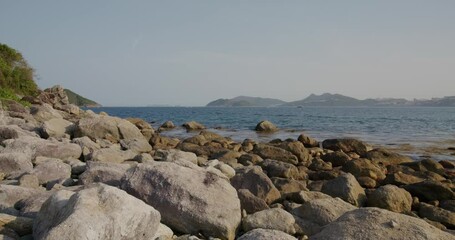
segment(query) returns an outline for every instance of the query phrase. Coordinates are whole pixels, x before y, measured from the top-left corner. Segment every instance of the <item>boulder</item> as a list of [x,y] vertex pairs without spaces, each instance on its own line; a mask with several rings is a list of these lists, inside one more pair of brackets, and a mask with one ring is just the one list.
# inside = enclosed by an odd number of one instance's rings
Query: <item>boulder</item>
[[278,177],[283,178],[296,179],[298,180],[303,179],[297,167],[289,163],[268,159],[266,159],[259,164],[267,174],[270,177]]
[[163,224],[160,223],[160,224],[157,231],[153,237],[152,236],[151,240],[172,240],[174,235],[173,231],[167,226]]
[[329,195],[325,194],[321,192],[315,191],[300,191],[300,192],[287,195],[288,198],[292,201],[296,203],[301,204],[313,201],[314,200],[318,199],[333,198]]
[[198,163],[197,155],[196,154],[191,152],[187,152],[176,149],[163,150],[159,149],[160,150],[156,150],[154,157],[155,160],[160,161],[173,162],[179,160],[185,160],[193,163],[197,165]]
[[160,223],[160,213],[150,206],[119,189],[102,184],[99,184],[75,193],[70,192],[63,190],[52,195],[43,205],[35,221],[33,229],[33,234],[35,239],[61,239],[63,235],[67,239],[151,239],[156,233]]
[[245,166],[252,165],[256,165],[263,161],[263,160],[259,155],[253,154],[244,154],[238,158],[238,163],[239,163]]
[[282,209],[278,208],[271,208],[273,209],[268,209],[261,211],[255,213],[247,216],[242,220],[242,226],[244,231],[247,232],[251,230],[260,228],[261,229],[265,229],[278,230],[292,235],[296,233],[294,226],[295,222],[293,215]]
[[408,162],[413,162],[413,161],[410,157],[399,154],[385,149],[378,148],[370,151],[366,153],[363,157],[368,159],[372,161],[372,162],[381,166],[395,165]]
[[101,147],[100,145],[92,141],[89,137],[85,136],[84,137],[78,138],[74,138],[72,139],[72,143],[78,144],[81,147],[83,156],[86,161],[90,159],[93,152],[100,149]]
[[18,210],[19,210],[19,215],[23,217],[36,218],[37,215],[45,201],[53,194],[53,191],[42,191],[37,193],[20,200],[13,206]]
[[440,201],[445,200],[451,200],[455,199],[455,194],[450,188],[443,184],[438,182],[432,181],[424,181],[404,186],[403,188],[409,192],[414,196],[418,197],[422,201],[432,201],[436,200]]
[[455,199],[453,200],[444,200],[440,202],[439,207],[450,211],[455,212]]
[[121,180],[125,174],[128,169],[132,167],[128,164],[124,164],[101,162],[96,162],[90,161],[87,163],[87,167],[86,171],[79,176],[79,183],[82,185],[87,185],[98,182],[117,187],[121,185]]
[[308,190],[306,187],[306,182],[292,179],[283,178],[279,178],[273,177],[271,179],[276,188],[280,191],[281,195],[286,195],[292,193]]
[[41,104],[48,104],[53,107],[56,108],[61,108],[61,106],[69,104],[69,100],[64,88],[59,85],[56,85],[51,88],[48,88],[43,91],[41,91],[39,95],[36,97],[35,101],[39,102]]
[[299,162],[298,161],[297,157],[290,152],[278,147],[273,146],[264,144],[256,144],[254,147],[253,152],[258,155],[264,159],[271,159],[280,161],[293,164],[295,165]]
[[265,120],[260,122],[256,125],[255,130],[261,132],[273,132],[278,130],[278,129],[274,124],[269,121]]
[[240,202],[238,198],[236,190],[230,185],[228,181],[215,174],[204,170],[194,165],[183,166],[170,162],[153,162],[149,164],[139,164],[134,168],[128,170],[121,187],[129,193],[152,206],[162,213],[162,220],[164,224],[180,232],[193,234],[201,233],[205,236],[210,236],[225,239],[234,239],[238,225],[240,224],[241,216]]
[[70,136],[73,134],[74,128],[75,125],[73,123],[61,118],[54,118],[44,122],[41,129],[42,134],[44,138],[54,137],[57,138],[61,138],[66,136]]
[[94,151],[91,155],[90,160],[93,161],[107,162],[114,163],[121,163],[128,160],[132,160],[136,157],[136,153],[130,150],[123,151],[112,147],[113,148],[104,148],[97,150]]
[[30,112],[36,121],[43,123],[44,122],[52,119],[57,118],[63,119],[63,116],[56,110],[52,108],[53,107],[47,104],[43,104],[41,105],[34,105],[30,108]]
[[424,181],[424,179],[410,174],[407,174],[402,172],[399,172],[395,173],[387,174],[386,177],[383,182],[385,184],[391,184],[399,186],[412,184],[417,183]]
[[63,159],[74,158],[78,159],[81,155],[82,151],[80,146],[76,144],[66,142],[52,141],[42,139],[33,137],[19,137],[21,138],[6,140],[4,142],[5,148],[4,152],[21,152],[30,153],[32,156],[32,160],[39,156],[53,158]]
[[29,197],[34,196],[42,192],[41,190],[35,189],[12,185],[7,185],[1,184],[0,187],[0,208],[10,209],[14,209],[14,205],[21,200],[25,199]]
[[455,229],[455,212],[450,211],[424,203],[420,203],[419,208],[419,213],[420,217],[430,219],[428,220],[439,222],[451,229]]
[[133,124],[140,130],[142,134],[145,138],[148,141],[152,136],[155,132],[155,131],[151,125],[149,123],[142,119],[138,118],[129,118],[125,119],[127,120]]
[[409,167],[414,170],[419,172],[423,172],[427,171],[435,173],[440,175],[444,175],[444,167],[438,162],[434,160],[430,159],[426,159],[419,161],[414,161],[401,164],[408,167]]
[[366,154],[368,152],[369,148],[365,143],[359,140],[346,138],[347,139],[329,139],[322,141],[322,145],[324,149],[329,149],[335,151],[342,151],[346,153],[353,152],[358,153],[356,154],[362,155]]
[[171,121],[167,121],[165,122],[161,125],[159,129],[166,130],[175,128],[175,126],[173,122]]
[[38,158],[35,168],[30,172],[37,177],[40,185],[45,185],[51,182],[57,182],[71,178],[71,166],[62,162],[60,159],[48,158]]
[[242,210],[244,210],[249,214],[264,210],[269,208],[267,204],[263,199],[259,198],[254,195],[247,189],[239,189],[238,192],[238,196],[240,200]]
[[299,162],[301,162],[307,164],[309,161],[311,157],[309,152],[304,146],[301,142],[297,141],[285,141],[281,143],[276,146],[279,147],[287,151],[288,151],[297,157]]
[[205,126],[195,121],[189,121],[191,122],[187,122],[182,125],[187,131],[200,130],[205,129]]
[[117,142],[121,139],[139,139],[144,137],[139,129],[135,125],[130,122],[126,120],[115,117],[99,115],[95,115],[93,116],[80,119],[76,125],[76,128],[74,133],[75,137],[80,137],[87,136],[93,140],[100,139],[106,139],[112,142]]
[[153,150],[151,145],[150,145],[146,139],[142,138],[137,138],[139,139],[124,139],[120,140],[120,144],[124,150],[130,150],[136,153],[148,153],[152,151]]
[[20,236],[22,236],[27,235],[32,233],[33,221],[31,218],[14,216],[8,214],[0,213],[0,228],[2,228],[6,227],[13,230]]
[[18,185],[23,187],[32,188],[37,188],[40,186],[38,177],[36,175],[32,174],[22,174],[19,179],[19,183]]
[[227,164],[235,167],[237,163],[237,160],[242,154],[238,152],[230,150],[227,150],[220,152],[209,157],[213,159],[218,159],[218,160]]
[[339,217],[345,213],[353,210],[357,208],[348,203],[338,198],[323,198],[321,199],[316,199],[305,203],[301,206],[293,210],[291,213],[301,218],[312,222],[321,226],[326,225],[334,221]]
[[240,240],[264,240],[268,239],[285,240],[297,240],[296,238],[288,234],[281,231],[276,230],[264,229],[255,229],[246,233],[237,239]]
[[14,178],[32,170],[33,169],[33,165],[31,161],[31,155],[26,153],[21,152],[17,151],[19,152],[4,153],[0,153],[0,173],[4,173],[6,177],[10,177]]
[[399,213],[407,213],[411,212],[412,202],[412,197],[410,193],[403,189],[393,185],[386,185],[380,187],[368,195],[368,200],[367,205],[370,207],[376,207]]
[[150,139],[149,143],[151,144],[154,149],[170,149],[177,148],[175,147],[179,144],[180,140],[176,138],[173,138],[162,136],[158,134],[154,134]]
[[313,158],[310,165],[309,164],[308,168],[314,171],[329,171],[333,169],[331,162],[326,162],[318,158]]
[[367,159],[356,159],[354,160],[348,161],[347,163],[343,165],[342,170],[343,171],[349,173],[350,173],[356,177],[369,177],[377,181],[381,181],[382,180],[386,177],[384,171],[378,166]]
[[317,140],[302,133],[303,134],[299,135],[298,140],[299,141],[306,147],[310,148],[315,147],[319,147],[319,142]]
[[346,153],[340,151],[337,151],[333,152],[327,153],[321,156],[321,159],[325,161],[325,162],[329,162],[331,163],[333,167],[337,167],[342,166],[352,159],[352,158],[347,155]]
[[39,135],[35,132],[27,131],[16,125],[0,125],[0,143],[8,139],[17,139],[17,138],[26,136],[30,137],[34,137],[39,138]]
[[264,173],[260,167],[254,166],[256,167],[246,167],[237,169],[236,175],[231,179],[231,184],[237,189],[247,189],[255,196],[264,200],[268,205],[281,197],[279,190],[275,187],[269,177]]
[[327,194],[333,197],[338,197],[351,204],[355,206],[360,207],[364,205],[366,201],[366,195],[364,190],[357,181],[355,177],[351,174],[347,173],[340,176],[332,180],[327,181],[322,188],[322,192]]
[[311,236],[310,240],[324,240],[347,239],[376,239],[380,240],[395,239],[411,240],[446,239],[454,239],[453,235],[440,230],[432,226],[423,220],[413,217],[388,211],[383,209],[375,208],[361,208],[347,213],[328,225],[318,234]]

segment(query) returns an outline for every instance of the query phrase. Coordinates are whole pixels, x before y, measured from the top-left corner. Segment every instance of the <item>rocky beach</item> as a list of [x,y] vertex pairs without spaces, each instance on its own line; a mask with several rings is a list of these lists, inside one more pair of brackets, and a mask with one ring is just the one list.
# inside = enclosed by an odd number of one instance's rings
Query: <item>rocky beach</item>
[[[190,120],[182,126],[175,126],[171,119],[155,129],[143,119],[114,117],[102,112],[98,114],[70,104],[63,88],[57,86],[42,91],[37,97],[26,99],[33,104],[28,108],[14,101],[3,101],[0,113],[0,239],[70,239],[144,239],[148,240],[243,239],[442,239],[455,239],[455,161],[436,161],[429,157],[421,161],[415,161],[390,149],[376,148],[359,140],[346,138],[317,140],[303,133],[296,139],[277,139],[267,142],[260,142],[249,139],[235,141],[205,129],[204,124]],[[161,133],[178,127],[198,133],[186,139],[172,138]],[[262,121],[256,127],[256,131],[266,134],[279,130],[272,122]]]

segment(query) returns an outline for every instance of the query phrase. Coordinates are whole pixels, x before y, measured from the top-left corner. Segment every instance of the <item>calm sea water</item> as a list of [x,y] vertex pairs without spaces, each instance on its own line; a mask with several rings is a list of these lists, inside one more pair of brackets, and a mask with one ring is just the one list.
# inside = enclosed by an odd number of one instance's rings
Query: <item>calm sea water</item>
[[[398,148],[402,151],[412,155],[428,153],[436,149],[445,150],[450,146],[455,147],[455,108],[415,107],[389,107],[385,108],[375,107],[312,107],[296,108],[290,107],[264,108],[260,107],[244,108],[204,107],[104,107],[91,109],[96,112],[104,111],[110,115],[121,117],[136,117],[144,119],[156,127],[168,120],[173,121],[177,126],[191,120],[198,121],[214,131],[238,141],[248,138],[265,141],[277,138],[295,138],[303,132],[319,140],[331,138],[352,137],[361,139],[375,145],[388,146]],[[260,120],[269,120],[278,126],[282,130],[273,134],[257,134],[253,129]],[[182,127],[162,134],[182,138],[187,137],[196,133],[188,133]],[[432,153],[440,158],[454,159],[454,156],[449,152]]]

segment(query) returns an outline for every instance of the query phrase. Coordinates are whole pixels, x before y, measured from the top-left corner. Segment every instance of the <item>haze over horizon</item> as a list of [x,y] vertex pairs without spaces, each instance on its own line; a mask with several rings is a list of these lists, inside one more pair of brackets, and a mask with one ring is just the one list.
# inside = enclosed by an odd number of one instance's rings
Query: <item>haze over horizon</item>
[[378,1],[284,1],[141,1],[87,1],[69,2],[45,0],[41,1],[3,1],[0,10],[0,41],[20,51],[36,71],[39,87],[46,88],[58,84],[107,106],[183,105],[188,106],[201,106],[220,98],[230,98],[242,95],[294,101],[302,99],[312,94],[337,93],[360,99],[371,98],[429,98],[455,95],[455,1],[439,1],[435,2],[418,0]]

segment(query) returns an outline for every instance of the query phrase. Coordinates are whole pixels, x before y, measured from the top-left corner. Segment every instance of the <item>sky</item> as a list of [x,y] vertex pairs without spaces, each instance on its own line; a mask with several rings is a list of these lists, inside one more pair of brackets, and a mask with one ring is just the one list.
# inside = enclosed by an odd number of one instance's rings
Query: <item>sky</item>
[[277,98],[287,101],[301,100],[311,94],[338,93],[362,99],[369,98],[401,97],[409,99],[455,96],[455,0],[425,1],[421,0],[347,1],[274,1],[270,0],[182,1],[62,1],[58,0],[22,1],[0,0],[0,41],[20,51],[36,71],[38,85],[43,89],[58,84],[107,106],[140,106],[163,105],[200,106],[219,98],[231,98],[240,95]]

